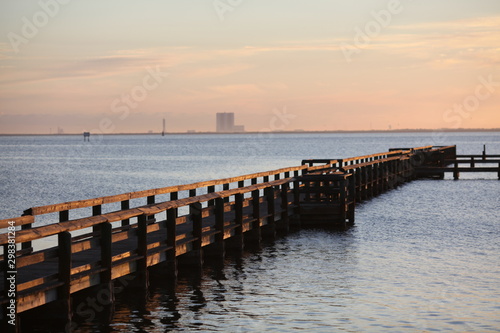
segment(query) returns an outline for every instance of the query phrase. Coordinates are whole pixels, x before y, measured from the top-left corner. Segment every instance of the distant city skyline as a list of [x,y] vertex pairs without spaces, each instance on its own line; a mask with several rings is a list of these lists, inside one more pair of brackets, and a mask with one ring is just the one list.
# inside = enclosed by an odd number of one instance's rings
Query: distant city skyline
[[134,133],[161,132],[163,118],[166,122],[166,132],[213,132],[215,113],[236,111],[239,123],[249,132],[302,130],[311,131],[413,129],[466,128],[500,128],[500,1],[496,0],[421,0],[417,1],[403,0],[318,1],[313,4],[295,0],[231,2],[230,7],[217,7],[211,2],[190,3],[153,1],[148,6],[132,0],[82,1],[43,0],[39,1],[3,1],[0,5],[0,134],[47,134],[61,128],[66,133]]

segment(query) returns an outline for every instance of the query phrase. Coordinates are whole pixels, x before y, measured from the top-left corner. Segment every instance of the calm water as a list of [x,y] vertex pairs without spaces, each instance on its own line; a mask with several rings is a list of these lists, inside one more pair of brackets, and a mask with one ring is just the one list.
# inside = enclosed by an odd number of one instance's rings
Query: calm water
[[[278,331],[356,332],[365,331],[395,332],[449,331],[472,332],[500,331],[500,183],[494,174],[469,174],[459,181],[415,181],[358,206],[356,212],[356,226],[347,232],[335,233],[322,230],[305,230],[294,233],[235,258],[228,258],[223,266],[208,265],[200,274],[182,272],[175,287],[160,279],[153,280],[149,295],[135,294],[129,290],[119,293],[111,325],[102,325],[103,317],[78,323],[75,332],[142,332],[197,331],[258,332],[271,330]],[[92,144],[84,144],[81,137],[0,137],[1,218],[16,216],[24,209],[32,206],[100,196],[241,174],[300,164],[302,158],[340,158],[385,151],[391,147],[457,144],[459,153],[480,153],[485,143],[489,153],[500,153],[500,133],[449,133],[438,138],[425,134],[367,134],[277,135],[261,137],[252,135],[134,136],[113,136]]]

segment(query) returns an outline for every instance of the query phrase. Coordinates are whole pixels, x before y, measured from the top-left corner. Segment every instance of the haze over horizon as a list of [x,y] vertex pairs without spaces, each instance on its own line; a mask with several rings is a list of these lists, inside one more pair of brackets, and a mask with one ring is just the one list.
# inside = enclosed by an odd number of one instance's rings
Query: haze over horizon
[[346,2],[321,0],[310,2],[291,0],[278,0],[271,3],[260,0],[215,0],[207,2],[182,1],[176,2],[151,1],[147,3],[125,0],[96,1],[41,0],[37,1],[9,1],[0,3],[0,134],[22,133],[47,134],[62,127],[67,134],[88,131],[110,133],[161,131],[162,119],[166,119],[168,132],[214,131],[216,112],[235,112],[236,121],[250,131],[273,130],[374,130],[420,128],[500,128],[500,2],[496,0],[463,0],[423,1],[399,0]]

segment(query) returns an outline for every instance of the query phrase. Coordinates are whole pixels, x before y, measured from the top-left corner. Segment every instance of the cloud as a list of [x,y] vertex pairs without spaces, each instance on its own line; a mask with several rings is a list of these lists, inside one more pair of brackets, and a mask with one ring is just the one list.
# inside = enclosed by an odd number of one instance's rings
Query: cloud
[[232,85],[227,85],[213,86],[209,88],[211,90],[217,93],[228,95],[246,95],[244,96],[260,94],[264,91],[261,88],[254,84],[234,84]]
[[255,67],[254,65],[242,63],[235,63],[237,64],[219,65],[212,65],[208,64],[203,67],[195,68],[189,70],[181,74],[189,78],[206,78],[226,76],[232,74],[244,71]]

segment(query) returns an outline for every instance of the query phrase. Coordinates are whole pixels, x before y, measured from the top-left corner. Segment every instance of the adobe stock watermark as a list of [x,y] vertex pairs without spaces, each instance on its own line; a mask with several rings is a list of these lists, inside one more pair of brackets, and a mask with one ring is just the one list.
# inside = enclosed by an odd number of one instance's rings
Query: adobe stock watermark
[[[456,103],[450,108],[444,111],[442,118],[449,128],[453,128],[457,129],[462,127],[464,120],[470,118],[472,114],[476,112],[480,108],[481,102],[483,102],[490,98],[495,92],[498,86],[500,88],[500,81],[494,81],[494,76],[491,74],[486,77],[480,75],[478,78],[479,83],[475,87],[474,92],[466,96],[461,103]],[[435,131],[432,136],[434,143],[442,142],[447,133],[440,131]]]
[[214,9],[216,12],[218,16],[220,21],[224,21],[227,13],[232,12],[244,2],[244,0],[214,0],[212,4]]
[[[103,288],[97,292],[95,296],[90,296],[76,306],[75,311],[75,315],[79,317],[85,322],[91,322],[95,320],[99,313],[101,313],[111,306],[114,301],[114,296],[119,294],[125,290],[125,289],[134,278],[132,275],[126,275],[115,280],[113,292],[106,288]],[[66,333],[74,332],[79,326],[76,322],[71,322],[66,325],[65,330]]]
[[[158,88],[160,85],[169,74],[166,72],[162,72],[158,64],[155,69],[148,67],[146,68],[147,74],[145,74],[142,80],[142,84],[134,86],[127,92],[122,94],[111,102],[110,109],[113,114],[117,114],[118,120],[122,121],[126,119],[130,116],[132,110],[138,107],[140,103],[144,101],[148,96],[150,92]],[[93,135],[99,135],[102,139],[102,134],[112,132],[116,129],[116,119],[114,120],[109,117],[105,117],[100,120],[98,129],[94,129],[89,132]]]
[[356,26],[354,29],[355,34],[352,43],[340,43],[340,49],[348,63],[353,62],[352,58],[355,54],[359,54],[362,50],[372,43],[373,39],[379,36],[383,29],[387,28],[391,23],[394,16],[401,13],[404,8],[400,0],[390,0],[387,4],[386,8],[376,11],[372,10],[370,14],[372,19],[365,24],[363,28]]
[[[289,113],[287,107],[283,106],[281,109],[277,108],[273,108],[272,113],[268,121],[267,127],[262,127],[255,136],[253,135],[247,140],[243,140],[233,147],[234,151],[243,151],[247,152],[246,157],[251,159],[261,155],[262,151],[262,146],[264,145],[275,136],[277,132],[284,131],[288,128],[297,117],[297,115],[293,113]],[[218,179],[234,171],[234,166],[229,163],[220,166],[215,170],[211,171],[206,174],[207,179]]]
[[443,120],[448,123],[452,123],[451,127],[456,128],[460,127],[464,119],[470,118],[472,113],[478,110],[482,101],[489,99],[495,91],[496,87],[500,87],[500,81],[494,81],[492,73],[486,78],[480,75],[478,78],[479,84],[477,84],[473,93],[465,97],[461,103],[454,104],[452,108],[446,110],[443,114]]
[[37,3],[41,9],[34,13],[31,19],[25,16],[21,17],[22,25],[20,33],[10,32],[7,35],[12,48],[16,54],[19,53],[21,45],[25,45],[39,34],[40,30],[46,26],[50,21],[53,18],[59,14],[62,5],[66,5],[72,1],[70,0],[41,0]]
[[118,96],[110,103],[109,108],[114,116],[106,116],[100,119],[96,127],[89,131],[91,138],[88,145],[86,144],[75,147],[66,157],[65,162],[70,164],[74,157],[87,156],[92,146],[97,145],[103,141],[105,133],[110,133],[114,132],[119,121],[123,121],[129,117],[133,109],[137,108],[141,102],[145,100],[150,93],[161,85],[169,73],[161,71],[161,67],[157,66],[154,68],[150,67],[146,67],[146,74],[143,76],[141,84],[135,85],[126,92]]

